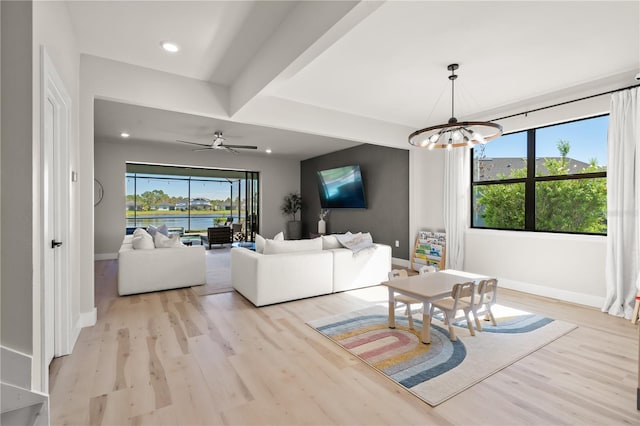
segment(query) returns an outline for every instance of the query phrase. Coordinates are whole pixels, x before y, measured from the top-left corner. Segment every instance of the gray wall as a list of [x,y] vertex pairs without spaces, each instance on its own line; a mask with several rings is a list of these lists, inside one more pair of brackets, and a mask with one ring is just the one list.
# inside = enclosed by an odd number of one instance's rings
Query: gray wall
[[[374,241],[392,246],[392,257],[402,259],[409,259],[409,180],[409,152],[405,150],[365,144],[306,160],[301,162],[300,185],[303,202],[302,216],[303,228],[303,236],[308,237],[310,232],[316,232],[320,202],[318,192],[316,171],[354,164],[360,164],[367,203],[367,209],[332,209],[327,220],[327,233],[358,232],[371,232]],[[399,241],[399,247],[395,247],[395,241]]]
[[33,288],[34,267],[33,262],[33,177],[33,110],[32,83],[33,73],[32,2],[6,2],[0,3],[1,11],[1,83],[2,87],[1,110],[1,192],[2,196],[1,233],[1,345],[29,355],[33,352],[32,338]]
[[125,174],[126,162],[144,162],[169,165],[235,169],[255,171],[260,172],[260,234],[271,239],[276,233],[284,230],[287,219],[280,211],[282,200],[287,193],[298,192],[300,163],[296,160],[253,154],[244,155],[219,152],[193,152],[189,147],[169,146],[165,147],[158,143],[128,141],[124,142],[104,140],[95,140],[95,177],[102,183],[104,190],[104,198],[95,208],[95,254],[100,258],[113,258],[117,253],[125,233]]

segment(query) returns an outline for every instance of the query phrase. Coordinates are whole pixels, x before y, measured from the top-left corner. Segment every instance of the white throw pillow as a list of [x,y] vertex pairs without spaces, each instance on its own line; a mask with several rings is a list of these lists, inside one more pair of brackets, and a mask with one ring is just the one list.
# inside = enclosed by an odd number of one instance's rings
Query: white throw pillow
[[153,237],[145,231],[144,233],[140,233],[132,238],[132,245],[134,249],[139,250],[146,250],[155,249]]
[[295,252],[312,251],[322,251],[322,238],[316,238],[314,239],[300,240],[265,240],[264,254],[266,255]]
[[133,237],[143,234],[148,234],[148,233],[145,229],[141,228],[136,228],[133,233]]
[[266,241],[265,238],[258,234],[257,233],[255,238],[256,248],[256,252],[261,254],[264,252],[265,242]]
[[323,246],[323,250],[342,248],[342,246],[338,240],[335,235],[327,235],[320,237],[322,238]]
[[[255,242],[256,244],[256,252],[262,254],[264,253],[265,243],[268,240],[258,234],[256,234]],[[276,241],[284,241],[284,236],[283,232],[280,232],[274,236],[273,240]]]
[[154,237],[155,248],[167,248],[182,247],[183,245],[179,238],[179,235],[172,235],[171,237],[167,237],[158,230]]

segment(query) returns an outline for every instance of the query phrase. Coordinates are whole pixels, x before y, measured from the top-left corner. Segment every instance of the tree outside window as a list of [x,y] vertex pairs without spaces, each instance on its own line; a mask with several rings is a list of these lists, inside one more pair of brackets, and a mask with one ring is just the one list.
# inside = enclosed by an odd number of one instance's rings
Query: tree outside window
[[[606,128],[608,116],[557,125],[546,135],[537,128],[521,133],[512,139],[521,141],[526,134],[527,146],[531,143],[536,150],[543,144],[546,155],[528,159],[526,155],[520,158],[496,155],[501,147],[496,147],[490,158],[485,146],[474,149],[473,168],[473,227],[498,229],[597,234],[606,234],[606,210],[607,204],[606,181],[606,165],[600,165],[595,155],[585,162],[583,157],[589,153],[603,155],[606,162]],[[589,148],[584,141],[573,142],[564,138],[557,139],[555,143],[556,152],[552,155],[548,149],[550,136],[565,132],[573,137],[581,134],[574,129],[593,129],[589,141],[591,145],[600,144]],[[572,148],[582,143],[581,147],[576,158],[572,157]],[[537,138],[540,146],[535,146]]]

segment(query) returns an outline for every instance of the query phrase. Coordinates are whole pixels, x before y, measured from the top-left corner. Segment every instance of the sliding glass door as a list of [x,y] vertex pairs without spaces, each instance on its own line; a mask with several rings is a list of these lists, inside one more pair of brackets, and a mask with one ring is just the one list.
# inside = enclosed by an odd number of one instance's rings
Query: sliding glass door
[[126,226],[129,233],[137,227],[166,224],[172,232],[183,234],[195,234],[206,232],[207,228],[218,226],[233,226],[235,240],[254,241],[258,231],[259,215],[259,173],[250,171],[233,171],[216,169],[188,168],[131,163],[127,163],[126,182]]

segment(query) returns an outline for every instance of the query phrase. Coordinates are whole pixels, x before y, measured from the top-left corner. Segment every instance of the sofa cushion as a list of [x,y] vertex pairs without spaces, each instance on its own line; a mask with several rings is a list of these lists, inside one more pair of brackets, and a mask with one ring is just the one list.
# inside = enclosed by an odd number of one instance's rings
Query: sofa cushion
[[158,230],[154,237],[154,242],[155,248],[166,248],[183,247],[184,245],[177,234],[173,235],[169,237],[164,235]]
[[267,255],[284,253],[308,251],[322,251],[322,238],[314,238],[316,239],[298,240],[265,240],[265,245],[263,254]]
[[155,249],[154,241],[150,234],[144,232],[134,236],[132,240],[132,245],[134,249],[139,250],[148,250]]
[[342,246],[351,250],[354,254],[365,250],[374,248],[374,244],[370,233],[359,233],[353,234],[349,233],[342,235],[336,235],[336,237]]

